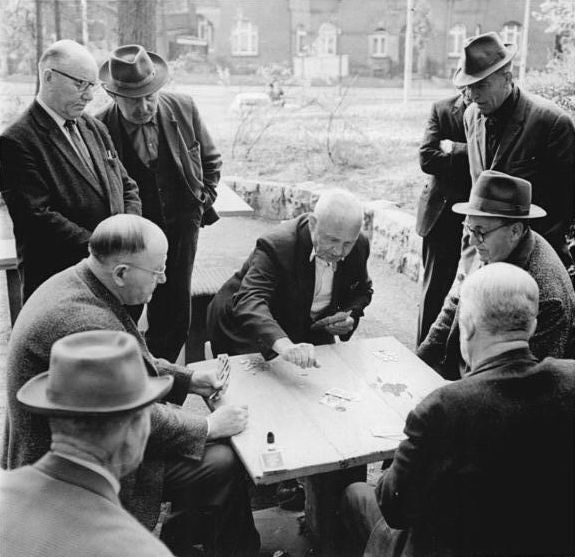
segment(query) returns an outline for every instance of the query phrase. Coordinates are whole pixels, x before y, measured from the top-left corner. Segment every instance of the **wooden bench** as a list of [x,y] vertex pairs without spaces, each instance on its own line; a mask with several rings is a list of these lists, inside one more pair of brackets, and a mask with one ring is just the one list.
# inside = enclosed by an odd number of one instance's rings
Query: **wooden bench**
[[22,306],[21,282],[18,270],[18,264],[14,239],[4,239],[0,241],[0,270],[6,271],[7,285],[9,306],[11,325],[13,326],[16,319]]

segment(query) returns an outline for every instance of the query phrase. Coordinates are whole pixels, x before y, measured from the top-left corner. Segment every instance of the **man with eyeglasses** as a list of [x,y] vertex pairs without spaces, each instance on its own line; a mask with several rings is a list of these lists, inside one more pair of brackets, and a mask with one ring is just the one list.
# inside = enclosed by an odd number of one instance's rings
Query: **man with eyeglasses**
[[88,254],[88,241],[96,225],[109,216],[121,213],[141,214],[141,204],[136,183],[128,175],[117,155],[116,150],[104,125],[83,112],[92,99],[98,82],[96,62],[86,48],[72,40],[62,40],[55,43],[44,52],[39,62],[39,92],[32,104],[0,137],[0,180],[4,197],[13,222],[25,301],[42,282],[52,275],[78,262]]
[[147,308],[148,328],[146,338],[151,353],[174,362],[187,338],[191,316],[191,277],[200,226],[213,223],[218,218],[212,206],[217,194],[216,189],[220,176],[221,158],[191,96],[166,91],[162,89],[169,79],[168,65],[162,57],[137,45],[123,45],[114,50],[100,69],[100,78],[106,91],[113,102],[96,116],[106,124],[121,159],[131,177],[138,182],[143,216],[155,222],[166,234],[170,248],[166,265],[166,280],[156,291]]
[[536,280],[540,291],[539,306],[536,330],[530,340],[530,349],[539,360],[549,356],[560,358],[572,356],[572,332],[575,322],[575,293],[568,274],[560,259],[549,243],[540,235],[530,228],[530,220],[545,217],[546,211],[531,202],[531,185],[528,181],[493,170],[486,170],[480,174],[472,189],[468,202],[454,204],[452,211],[466,216],[463,226],[468,236],[469,246],[463,249],[459,263],[456,278],[444,302],[441,312],[417,352],[418,356],[448,379],[460,379],[466,368],[459,348],[459,300],[460,290],[465,278],[482,266],[497,262],[506,262],[524,269]]
[[163,523],[161,538],[175,555],[187,555],[194,543],[202,543],[209,555],[250,557],[258,555],[259,539],[251,512],[244,469],[226,439],[241,432],[247,426],[248,412],[247,407],[224,405],[208,416],[183,410],[180,406],[189,395],[210,396],[224,388],[215,368],[211,371],[198,371],[153,357],[126,306],[149,302],[157,285],[164,283],[168,246],[166,236],[154,223],[137,215],[115,215],[104,220],[95,229],[90,239],[88,258],[50,278],[35,291],[23,307],[10,337],[6,367],[8,399],[6,425],[1,462],[2,468],[15,468],[35,462],[50,449],[50,434],[46,417],[29,415],[17,402],[16,393],[26,381],[48,369],[50,350],[54,342],[72,333],[102,329],[127,332],[138,341],[148,373],[152,376],[172,375],[175,383],[166,398],[173,405],[157,404],[152,405],[151,433],[143,462],[136,473],[122,480],[121,500],[124,506],[144,525],[153,530],[157,521],[162,501],[171,501],[171,513]]

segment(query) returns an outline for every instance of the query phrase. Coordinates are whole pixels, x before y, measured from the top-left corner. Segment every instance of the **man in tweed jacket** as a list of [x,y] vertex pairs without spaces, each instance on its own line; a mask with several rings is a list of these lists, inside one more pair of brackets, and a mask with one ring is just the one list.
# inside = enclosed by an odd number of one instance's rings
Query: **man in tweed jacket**
[[[13,468],[35,462],[50,449],[50,434],[46,419],[28,414],[16,403],[16,392],[28,379],[48,369],[50,349],[55,341],[71,333],[97,329],[120,330],[130,333],[138,340],[148,371],[152,376],[171,374],[175,383],[166,400],[181,405],[189,393],[208,396],[223,385],[215,376],[190,370],[153,357],[123,304],[147,303],[158,283],[165,280],[164,269],[167,252],[167,242],[161,230],[153,223],[135,215],[116,215],[100,223],[91,238],[89,258],[51,278],[32,295],[21,311],[10,339],[7,362],[8,413],[2,458],[3,468]],[[244,480],[243,468],[228,445],[210,441],[231,436],[243,430],[247,422],[247,412],[244,408],[228,406],[216,411],[207,418],[191,415],[172,405],[156,403],[152,407],[151,432],[144,461],[138,470],[123,480],[121,496],[124,506],[150,529],[156,524],[162,499],[171,501],[173,514],[164,525],[161,538],[176,555],[184,554],[187,536],[199,534],[201,541],[218,555],[256,555],[260,540],[254,525]],[[199,526],[196,533],[191,518],[197,519],[198,511],[202,520],[208,520],[213,526]]]
[[541,359],[547,356],[562,358],[570,353],[575,313],[575,294],[569,277],[561,261],[549,243],[528,226],[528,219],[543,217],[546,211],[531,203],[531,184],[525,180],[496,171],[487,170],[482,173],[472,188],[469,202],[454,204],[453,211],[467,215],[464,225],[467,236],[464,242],[469,244],[462,252],[455,280],[440,313],[417,352],[418,356],[448,379],[458,379],[465,368],[459,348],[459,316],[458,305],[461,286],[467,276],[484,265],[499,261],[508,262],[524,269],[536,280],[540,290],[539,311],[536,330],[530,341],[530,347],[535,356]]

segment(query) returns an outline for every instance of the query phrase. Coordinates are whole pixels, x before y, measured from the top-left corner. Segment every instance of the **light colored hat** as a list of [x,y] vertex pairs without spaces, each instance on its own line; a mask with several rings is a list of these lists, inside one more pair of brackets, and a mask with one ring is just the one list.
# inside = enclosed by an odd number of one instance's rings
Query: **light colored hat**
[[464,48],[464,53],[457,70],[453,78],[453,82],[456,87],[462,87],[467,86],[482,80],[495,72],[504,66],[513,59],[517,52],[517,45],[513,44],[504,44],[498,34],[494,32],[489,32],[469,39]]
[[501,172],[492,170],[486,170],[481,173],[471,189],[469,201],[454,204],[452,209],[455,213],[468,215],[496,217],[514,219],[530,219],[543,217],[547,214],[545,210],[531,202],[532,195],[530,182],[521,178],[511,176]]
[[111,54],[109,60],[102,65],[99,71],[99,78],[106,91],[125,97],[132,98],[142,97],[155,93],[167,82],[169,76],[168,65],[162,57],[152,52],[147,52],[141,45],[125,45],[117,48]]
[[105,415],[122,413],[142,408],[163,397],[171,389],[173,381],[172,376],[149,377],[136,339],[126,332],[97,330],[77,333],[65,337],[55,342],[51,349],[49,370],[34,377],[21,387],[16,398],[29,410],[36,413],[58,416]]

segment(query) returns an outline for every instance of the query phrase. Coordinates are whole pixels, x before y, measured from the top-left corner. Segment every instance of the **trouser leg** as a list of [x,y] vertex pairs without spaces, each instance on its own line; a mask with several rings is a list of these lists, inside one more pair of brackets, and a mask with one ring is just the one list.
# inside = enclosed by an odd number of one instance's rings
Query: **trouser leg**
[[164,498],[172,503],[172,512],[163,526],[161,538],[176,556],[184,555],[191,544],[201,542],[209,555],[216,557],[232,556],[236,557],[250,557],[258,554],[260,542],[251,511],[244,469],[231,448],[224,444],[208,444],[201,463],[181,458],[167,463],[164,481]]

